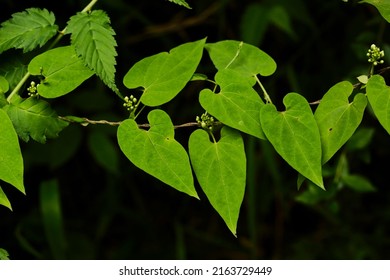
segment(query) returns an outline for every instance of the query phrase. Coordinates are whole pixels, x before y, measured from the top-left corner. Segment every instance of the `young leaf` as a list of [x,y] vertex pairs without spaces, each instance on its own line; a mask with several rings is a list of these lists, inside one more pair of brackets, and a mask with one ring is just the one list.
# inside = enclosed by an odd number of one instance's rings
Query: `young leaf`
[[227,68],[235,71],[243,77],[251,80],[253,85],[254,81],[253,77],[259,74],[263,76],[268,76],[273,74],[276,69],[276,63],[270,56],[255,46],[240,42],[231,40],[227,40],[214,43],[208,43],[205,47],[209,54],[216,68],[220,70]]
[[58,118],[56,113],[46,101],[32,97],[25,99],[19,97],[13,102],[3,108],[8,114],[10,119],[11,119],[17,133],[21,139],[27,142],[30,137],[36,141],[41,143],[45,143],[47,138],[53,138],[57,137],[59,132],[68,126],[68,122],[63,121]]
[[191,196],[198,198],[194,185],[193,180],[192,172],[188,156],[185,150],[174,138],[174,127],[169,117],[164,111],[156,109],[149,113],[148,118],[151,128],[147,131],[139,128],[136,122],[132,119],[128,119],[122,122],[118,129],[117,134],[118,142],[121,150],[134,165],[142,170],[174,188]]
[[342,182],[348,187],[358,192],[372,192],[376,191],[376,189],[374,185],[365,177],[360,175],[346,174],[341,177]]
[[214,209],[219,213],[232,233],[236,236],[236,230],[241,204],[244,196],[246,180],[246,159],[243,140],[239,132],[228,127],[223,127],[221,131],[221,139],[217,142],[210,142],[210,137],[206,131],[198,129],[191,134],[189,141],[189,152],[192,165],[199,183]]
[[380,123],[390,135],[390,88],[387,86],[383,77],[379,75],[373,75],[368,81],[366,91],[367,96],[370,104],[373,110],[375,115]]
[[185,0],[169,0],[169,1],[174,3],[185,7],[189,9],[191,9],[191,8]]
[[209,89],[205,89],[201,91],[199,98],[200,103],[204,109],[223,123],[229,126],[248,134],[252,135],[261,139],[266,139],[260,124],[260,117],[259,113],[264,104],[257,92],[247,83],[242,81],[242,79],[236,79],[236,72],[228,69],[224,69],[217,72],[215,79],[217,83],[221,88],[220,92],[216,94]]
[[173,99],[184,87],[191,79],[199,63],[202,56],[205,39],[194,42],[183,44],[173,49],[168,53],[164,52],[145,58],[135,64],[128,72],[125,76],[123,81],[125,86],[130,89],[143,87],[144,91],[141,97],[141,102],[148,106],[159,106]]
[[90,13],[78,13],[70,18],[67,28],[67,33],[71,33],[71,42],[75,49],[77,54],[87,66],[95,72],[107,86],[116,92],[118,92],[115,82],[115,69],[117,53],[115,49],[117,45],[115,38],[114,39],[115,32],[110,25],[110,20],[107,14],[101,10],[94,10]]
[[363,0],[359,3],[368,3],[376,7],[384,19],[390,23],[390,2],[386,0]]
[[0,179],[12,185],[24,194],[25,192],[23,181],[23,160],[19,144],[18,138],[12,123],[8,115],[4,110],[0,109],[0,160]]
[[344,81],[333,86],[323,97],[314,115],[320,132],[322,147],[322,164],[326,163],[347,141],[353,134],[361,122],[367,102],[366,97],[360,93],[355,96],[353,101],[350,103],[348,99],[353,90],[353,86],[350,82]]
[[33,75],[40,75],[44,76],[44,79],[38,87],[38,94],[46,98],[55,98],[66,94],[72,91],[93,75],[93,71],[87,68],[77,56],[73,47],[69,46],[52,49],[32,59],[28,66],[29,73]]
[[300,173],[318,186],[324,189],[322,176],[321,149],[320,134],[309,104],[304,97],[296,93],[289,93],[284,98],[283,102],[286,107],[286,111],[282,112],[278,112],[273,104],[267,104],[262,107],[260,120],[263,130],[266,136],[271,143],[284,160]]
[[55,17],[53,13],[45,9],[31,8],[25,11],[16,13],[12,15],[12,18],[2,23],[0,30],[0,53],[12,48],[23,49],[24,53],[32,50],[39,46],[41,47],[51,38],[57,33],[58,27],[55,23]]
[[[12,211],[12,208],[10,202],[1,187],[0,188],[0,205],[2,205],[6,207]],[[1,257],[0,259],[1,261]]]

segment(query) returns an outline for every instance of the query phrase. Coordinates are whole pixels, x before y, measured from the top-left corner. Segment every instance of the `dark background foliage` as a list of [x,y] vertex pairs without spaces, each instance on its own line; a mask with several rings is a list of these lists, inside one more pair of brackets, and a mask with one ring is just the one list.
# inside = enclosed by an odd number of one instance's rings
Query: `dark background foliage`
[[[198,201],[172,189],[134,167],[121,153],[116,145],[116,127],[71,125],[63,131],[58,139],[50,140],[44,145],[31,142],[22,144],[26,175],[25,180],[27,197],[3,183],[4,191],[9,194],[14,211],[0,207],[0,246],[9,252],[12,259],[60,258],[79,259],[298,259],[387,259],[390,243],[388,237],[390,217],[388,180],[389,137],[367,108],[362,127],[367,128],[342,150],[325,167],[327,192],[313,191],[307,183],[298,191],[296,187],[296,173],[277,155],[269,144],[249,137],[245,138],[248,155],[248,185],[238,224],[238,239],[231,235],[222,220],[209,204],[204,196]],[[356,76],[367,73],[369,66],[364,55],[372,42],[388,50],[389,38],[388,25],[372,6],[337,0],[274,0],[254,1],[244,0],[188,1],[193,9],[189,10],[164,0],[135,1],[112,0],[98,2],[94,9],[104,9],[110,16],[118,44],[117,71],[117,84],[123,93],[127,92],[122,83],[122,77],[135,62],[147,56],[170,49],[180,44],[208,37],[208,43],[227,39],[241,40],[256,45],[273,57],[279,66],[274,76],[264,78],[264,83],[274,102],[282,109],[282,97],[289,92],[295,91],[305,96],[309,102],[319,100],[332,85],[345,79],[357,83]],[[53,107],[61,114],[83,116],[93,119],[121,120],[127,117],[121,101],[97,79],[92,78],[75,92],[52,102]],[[60,29],[64,28],[69,17],[82,9],[89,1],[6,0],[1,4],[0,21],[5,21],[14,13],[30,7],[46,8],[54,12]],[[63,233],[58,234],[63,237],[53,243],[42,219],[42,183],[53,179],[59,185]],[[195,116],[204,113],[197,101],[197,94],[204,84],[196,82],[186,87],[184,92],[162,108],[170,113],[175,124],[194,121]],[[347,187],[337,179],[343,162],[348,162],[349,171],[366,177],[376,188],[376,192],[360,192]],[[198,71],[212,76],[215,71],[206,54]],[[22,58],[27,63],[31,57],[42,50],[23,56],[17,51],[7,51],[6,59]],[[176,130],[177,139],[185,146],[192,128]],[[368,145],[355,146],[366,138]],[[70,37],[65,37],[61,42],[68,45]]]

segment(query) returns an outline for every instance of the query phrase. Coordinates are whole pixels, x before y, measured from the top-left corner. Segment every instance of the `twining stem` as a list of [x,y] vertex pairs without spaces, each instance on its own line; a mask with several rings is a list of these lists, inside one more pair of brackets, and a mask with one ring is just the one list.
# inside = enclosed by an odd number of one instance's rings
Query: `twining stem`
[[[25,82],[27,81],[31,74],[28,71],[22,78],[17,85],[10,94],[7,98],[7,102],[10,103],[12,99],[19,91]],[[52,49],[65,34],[66,32],[66,26],[62,31],[61,30],[56,38],[49,47],[49,50]],[[80,12],[84,13],[90,11],[95,4],[96,4],[98,0],[91,0],[91,2]]]
[[264,100],[265,98],[266,103],[268,103],[272,104],[272,101],[266,90],[262,84],[256,74],[255,76],[254,76],[262,91],[264,95]]

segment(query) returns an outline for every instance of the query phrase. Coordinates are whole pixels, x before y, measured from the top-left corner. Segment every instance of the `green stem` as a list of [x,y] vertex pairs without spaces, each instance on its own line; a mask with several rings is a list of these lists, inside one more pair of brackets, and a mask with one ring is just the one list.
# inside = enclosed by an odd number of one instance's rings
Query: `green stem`
[[272,104],[272,101],[266,90],[262,84],[256,74],[255,76],[254,76],[262,91],[264,95],[264,100],[265,98],[266,103],[268,103]]
[[31,75],[28,71],[19,82],[17,85],[10,94],[7,98],[8,103],[10,103],[13,97],[16,95],[23,85],[27,80],[30,76]]

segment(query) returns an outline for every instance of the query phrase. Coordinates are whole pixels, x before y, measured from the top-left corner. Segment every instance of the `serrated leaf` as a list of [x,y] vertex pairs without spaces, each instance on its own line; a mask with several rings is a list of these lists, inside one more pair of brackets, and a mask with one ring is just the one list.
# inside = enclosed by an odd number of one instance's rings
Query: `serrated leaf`
[[27,72],[27,66],[22,63],[15,55],[8,55],[6,56],[3,55],[0,59],[0,75],[4,76],[7,80],[9,84],[10,89],[14,89],[19,82]]
[[276,150],[288,164],[319,187],[324,188],[322,179],[321,148],[320,134],[309,104],[304,97],[296,93],[289,93],[284,97],[283,102],[286,107],[286,111],[278,112],[276,108],[273,104],[267,104],[262,107],[260,120],[263,130],[267,138]]
[[52,49],[32,59],[28,66],[28,70],[30,74],[39,76],[41,75],[45,78],[38,87],[38,94],[46,98],[56,98],[64,95],[72,91],[93,75],[93,71],[87,68],[77,56],[73,47],[69,46]]
[[144,91],[141,97],[141,102],[148,106],[159,106],[173,99],[184,87],[191,79],[199,63],[202,56],[205,39],[183,44],[173,49],[169,53],[164,52],[145,58],[135,64],[128,72],[125,76],[123,81],[125,86],[130,89],[143,87]]
[[142,170],[174,188],[191,196],[198,198],[194,185],[193,180],[192,172],[188,156],[185,150],[174,138],[174,127],[168,115],[164,111],[156,109],[152,111],[148,114],[148,118],[151,128],[147,131],[139,128],[136,122],[132,119],[128,119],[122,122],[118,129],[117,134],[118,142],[121,150],[134,165]]
[[17,133],[21,139],[27,142],[31,138],[38,142],[45,143],[47,138],[53,138],[57,137],[59,132],[69,125],[69,123],[59,119],[56,113],[46,101],[32,97],[25,99],[18,97],[14,102],[4,107],[4,109],[11,119]]
[[322,147],[322,164],[326,163],[348,140],[353,134],[362,121],[365,108],[367,104],[367,98],[361,93],[355,95],[354,100],[350,103],[348,99],[353,91],[353,86],[350,82],[344,81],[333,86],[323,97],[314,114],[320,132]]
[[192,165],[199,183],[214,209],[218,212],[225,222],[231,232],[236,236],[236,228],[242,202],[244,196],[246,181],[246,159],[243,140],[239,132],[228,127],[223,127],[221,131],[221,137],[218,142],[210,142],[210,137],[206,131],[198,129],[191,134],[189,141],[189,152]]
[[18,138],[12,123],[8,115],[4,110],[0,109],[0,160],[0,179],[12,185],[16,188],[23,193],[25,193],[24,185],[23,180],[23,160],[19,144]]
[[258,75],[267,76],[272,75],[276,69],[276,63],[270,56],[258,48],[254,46],[245,43],[232,40],[227,40],[214,43],[208,43],[205,47],[209,54],[216,68],[220,70],[227,68],[235,71],[244,78],[251,80],[253,85],[255,81],[254,76]]
[[191,9],[191,8],[187,2],[183,0],[169,0],[169,1],[174,3],[185,7],[189,9]]
[[376,7],[384,19],[388,21],[390,24],[390,2],[387,0],[362,0],[364,1],[360,1],[360,3],[368,3]]
[[117,56],[116,48],[117,44],[114,37],[115,33],[110,24],[110,19],[104,11],[100,10],[94,10],[89,13],[78,13],[70,18],[67,28],[67,33],[71,33],[71,43],[75,48],[77,54],[81,58],[85,65],[94,71],[107,86],[116,92],[118,92],[115,82],[115,70],[116,61],[115,57]]
[[[6,207],[12,211],[12,208],[10,202],[1,187],[0,188],[0,205],[2,205]],[[1,257],[0,255],[0,259],[1,261]]]
[[1,248],[0,249],[0,260],[9,260],[9,255],[7,251]]
[[51,38],[57,33],[58,27],[55,23],[55,17],[53,13],[45,9],[30,8],[25,11],[16,13],[12,15],[12,18],[2,23],[0,30],[0,53],[12,48],[23,49],[24,53],[32,50],[39,46],[41,47]]
[[368,81],[366,91],[367,97],[370,104],[373,110],[375,115],[380,123],[390,135],[390,87],[387,86],[385,81],[383,77],[379,75],[373,75]]
[[200,103],[205,110],[223,123],[229,126],[248,134],[252,135],[261,139],[266,139],[261,127],[259,113],[264,104],[257,92],[247,83],[237,78],[236,72],[228,69],[225,69],[217,72],[215,79],[220,88],[220,92],[216,94],[209,89],[205,89],[201,91],[199,98]]

